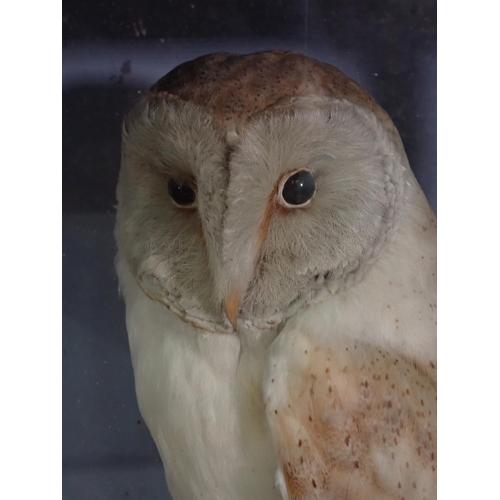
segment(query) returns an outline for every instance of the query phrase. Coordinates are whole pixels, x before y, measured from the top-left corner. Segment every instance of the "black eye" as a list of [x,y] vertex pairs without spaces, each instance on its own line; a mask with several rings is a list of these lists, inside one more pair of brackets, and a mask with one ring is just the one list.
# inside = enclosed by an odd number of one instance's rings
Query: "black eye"
[[184,181],[179,181],[171,178],[168,183],[168,190],[169,194],[176,205],[186,208],[191,207],[195,204],[196,198],[196,193],[192,186],[188,183]]
[[311,173],[307,170],[300,170],[289,177],[283,186],[281,195],[286,204],[296,206],[304,205],[312,198],[315,192],[315,181]]

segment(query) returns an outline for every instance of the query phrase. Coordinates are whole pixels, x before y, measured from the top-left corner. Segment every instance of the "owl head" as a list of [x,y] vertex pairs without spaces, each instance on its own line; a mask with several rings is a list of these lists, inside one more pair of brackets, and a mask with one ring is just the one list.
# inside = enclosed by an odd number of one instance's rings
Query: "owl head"
[[272,51],[247,55],[210,54],[177,67],[157,82],[126,119],[123,128],[122,161],[117,193],[118,203],[116,234],[119,249],[132,274],[148,297],[164,304],[187,321],[209,331],[230,332],[238,325],[269,329],[293,314],[297,309],[327,293],[331,294],[351,283],[370,266],[396,227],[408,178],[407,160],[398,134],[389,117],[365,90],[334,67],[293,52]]

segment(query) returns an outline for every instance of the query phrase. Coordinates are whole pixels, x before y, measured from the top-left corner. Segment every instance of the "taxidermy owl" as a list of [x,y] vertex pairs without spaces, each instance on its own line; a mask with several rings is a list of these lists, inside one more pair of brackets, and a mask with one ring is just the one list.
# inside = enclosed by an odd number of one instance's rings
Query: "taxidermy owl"
[[126,318],[139,407],[163,460],[168,485],[174,500],[436,499],[436,220],[409,166],[400,137],[390,118],[363,88],[330,65],[291,52],[275,51],[247,55],[211,54],[181,65],[159,80],[125,120],[116,225],[118,276],[126,307]]

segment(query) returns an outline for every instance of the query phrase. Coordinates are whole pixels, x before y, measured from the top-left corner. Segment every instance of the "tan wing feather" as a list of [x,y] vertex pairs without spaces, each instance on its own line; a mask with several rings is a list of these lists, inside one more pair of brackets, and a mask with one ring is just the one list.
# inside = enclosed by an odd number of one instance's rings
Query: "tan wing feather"
[[435,498],[436,471],[436,370],[433,364],[423,366],[409,359],[361,343],[348,342],[336,342],[335,350],[316,347],[307,342],[302,343],[288,359],[284,374],[282,365],[270,370],[267,383],[272,386],[278,378],[286,381],[286,398],[269,398],[266,409],[272,435],[290,500],[323,499],[344,499],[355,500],[378,499],[419,500]]

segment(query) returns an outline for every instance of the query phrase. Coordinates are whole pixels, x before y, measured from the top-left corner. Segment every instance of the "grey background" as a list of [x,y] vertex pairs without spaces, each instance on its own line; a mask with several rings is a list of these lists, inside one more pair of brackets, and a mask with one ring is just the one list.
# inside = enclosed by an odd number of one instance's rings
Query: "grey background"
[[148,87],[176,65],[203,54],[218,51],[243,53],[269,49],[295,50],[335,65],[365,86],[392,117],[402,136],[410,162],[432,206],[436,210],[436,5],[429,1],[355,1],[313,0],[221,1],[84,2],[66,0],[63,6],[63,396],[63,498],[69,500],[134,498],[139,499],[169,499],[162,468],[155,446],[137,408],[124,320],[124,307],[119,298],[113,263],[115,248],[113,237],[115,190],[120,158],[120,126],[123,115]]

